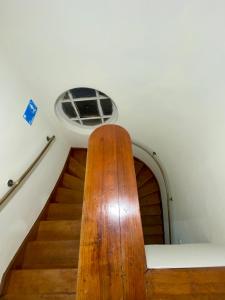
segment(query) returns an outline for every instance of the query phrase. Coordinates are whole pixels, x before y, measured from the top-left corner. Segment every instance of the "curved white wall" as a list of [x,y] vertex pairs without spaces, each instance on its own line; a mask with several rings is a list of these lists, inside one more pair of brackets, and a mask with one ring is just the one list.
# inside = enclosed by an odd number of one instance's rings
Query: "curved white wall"
[[[174,201],[171,206],[173,217],[174,241],[185,243],[206,242],[225,243],[224,195],[225,191],[225,141],[224,137],[225,123],[225,45],[224,41],[225,29],[225,2],[221,0],[160,1],[142,0],[108,1],[98,0],[94,1],[50,0],[46,1],[24,0],[2,0],[0,4],[0,23],[1,49],[27,87],[33,91],[47,117],[58,129],[61,125],[54,112],[54,103],[58,96],[65,90],[73,87],[82,86],[94,87],[110,95],[117,105],[119,112],[118,123],[126,128],[133,138],[155,150],[167,172]],[[68,137],[73,146],[87,145],[88,134],[84,135],[65,129],[63,135]]]

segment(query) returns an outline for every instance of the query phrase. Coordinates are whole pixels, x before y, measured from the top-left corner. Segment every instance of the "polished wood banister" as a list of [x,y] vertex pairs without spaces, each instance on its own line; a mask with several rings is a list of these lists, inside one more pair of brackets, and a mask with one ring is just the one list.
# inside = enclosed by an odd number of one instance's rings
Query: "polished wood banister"
[[84,197],[78,271],[77,290],[76,300],[88,300],[92,299],[99,300],[146,300],[145,281],[146,263],[137,189],[131,143],[128,133],[121,127],[114,125],[105,125],[95,130],[89,139],[88,154],[86,171]]

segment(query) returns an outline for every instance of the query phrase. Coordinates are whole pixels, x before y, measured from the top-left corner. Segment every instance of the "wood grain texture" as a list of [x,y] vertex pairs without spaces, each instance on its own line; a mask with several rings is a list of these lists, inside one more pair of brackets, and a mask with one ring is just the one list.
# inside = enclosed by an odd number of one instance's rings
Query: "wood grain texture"
[[39,227],[36,240],[56,241],[65,240],[79,240],[80,238],[80,228],[81,224],[80,220],[55,220],[57,221],[51,220],[53,221],[41,221]]
[[151,179],[144,184],[138,191],[139,197],[142,198],[146,196],[156,192],[159,191],[159,187],[157,182],[155,178]]
[[81,148],[80,148],[73,148],[71,153],[72,157],[73,157],[82,165],[83,165],[84,168],[86,168],[87,151],[87,149]]
[[144,241],[145,245],[148,244],[164,244],[164,235],[163,214],[161,197],[160,188],[156,178],[153,173],[145,163],[134,157],[137,183],[139,200],[141,216],[142,223],[144,236]]
[[79,259],[77,290],[76,300],[88,300],[92,299],[99,300],[146,300],[145,283],[145,276],[146,266],[143,237],[134,167],[130,138],[127,132],[123,128],[113,125],[107,125],[99,128],[92,134],[89,141],[84,198]]
[[158,191],[156,192],[151,194],[147,196],[140,199],[140,206],[142,207],[150,205],[158,204],[162,203],[161,202],[160,192]]
[[22,263],[25,250],[28,242],[34,240],[36,237],[39,225],[40,220],[44,218],[45,214],[46,214],[47,208],[50,202],[54,197],[59,185],[62,180],[63,175],[67,168],[70,155],[71,155],[72,150],[70,150],[70,151],[64,165],[61,173],[45,205],[39,215],[37,219],[31,228],[29,232],[23,241],[16,253],[3,275],[2,279],[0,283],[0,296],[4,293],[7,286],[8,280],[12,269],[16,268],[20,268]]
[[166,269],[150,270],[146,273],[146,277],[148,296],[148,300],[157,299],[200,299],[225,299],[225,268],[188,268],[186,269]]
[[23,267],[25,269],[41,269],[76,268],[78,264],[79,244],[79,240],[69,240],[65,241],[37,241],[29,242],[26,249],[24,258]]
[[62,185],[66,188],[74,190],[78,190],[83,192],[83,188],[84,188],[83,184],[83,180],[79,178],[74,176],[67,173],[65,173],[62,180]]
[[144,165],[144,163],[140,161],[140,160],[136,158],[134,161],[135,171],[137,177],[139,174],[139,173]]
[[73,190],[62,187],[58,187],[56,192],[55,195],[54,201],[60,203],[82,203],[83,201],[83,191],[77,190]]
[[12,294],[16,295],[20,294],[24,295],[31,294],[39,294],[43,295],[44,294],[75,293],[75,289],[74,282],[76,281],[76,277],[77,273],[76,269],[65,269],[43,270],[37,270],[13,270],[10,277],[8,286],[7,295],[12,295]]
[[45,294],[39,295],[35,294],[23,295],[7,295],[2,298],[0,298],[2,300],[75,300],[75,293],[71,294],[67,294],[63,293],[64,294],[60,293],[62,294]]
[[84,179],[85,175],[85,167],[82,165],[75,159],[71,157],[69,161],[68,168],[69,172],[73,175],[81,179]]
[[81,219],[82,207],[80,204],[73,204],[55,203],[51,203],[49,206],[47,213],[46,219],[49,220],[72,220]]
[[[39,300],[43,299],[56,300],[70,300],[75,299],[76,268],[78,264],[79,245],[84,179],[83,165],[76,161],[76,152],[73,148],[70,152],[63,171],[51,196],[40,217],[37,221],[34,228],[24,244],[23,249],[16,257],[12,270],[8,274],[7,281],[5,281],[3,295],[0,299],[17,300]],[[79,149],[78,155],[82,154],[82,159],[85,157],[86,149]]]
[[145,164],[141,170],[141,171],[137,176],[136,174],[137,178],[137,182],[138,188],[139,188],[144,185],[147,181],[153,178],[154,178],[154,176],[152,172],[150,170]]

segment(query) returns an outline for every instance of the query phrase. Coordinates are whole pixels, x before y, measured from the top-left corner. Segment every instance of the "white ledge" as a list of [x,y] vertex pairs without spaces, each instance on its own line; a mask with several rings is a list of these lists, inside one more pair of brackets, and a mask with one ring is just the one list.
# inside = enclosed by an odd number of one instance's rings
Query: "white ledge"
[[147,267],[150,269],[173,268],[180,268],[203,267],[212,267],[225,266],[225,245],[219,245],[206,243],[204,244],[193,244],[171,245],[145,245],[145,249],[147,262]]

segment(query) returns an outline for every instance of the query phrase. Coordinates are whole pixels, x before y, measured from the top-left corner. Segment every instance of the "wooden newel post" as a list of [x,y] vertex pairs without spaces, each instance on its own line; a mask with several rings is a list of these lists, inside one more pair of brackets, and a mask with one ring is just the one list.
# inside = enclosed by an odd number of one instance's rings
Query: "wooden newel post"
[[145,283],[145,278],[146,264],[142,229],[135,173],[130,137],[126,130],[116,125],[105,125],[95,130],[92,134],[89,140],[87,164],[85,182],[79,259],[76,300],[146,300]]

